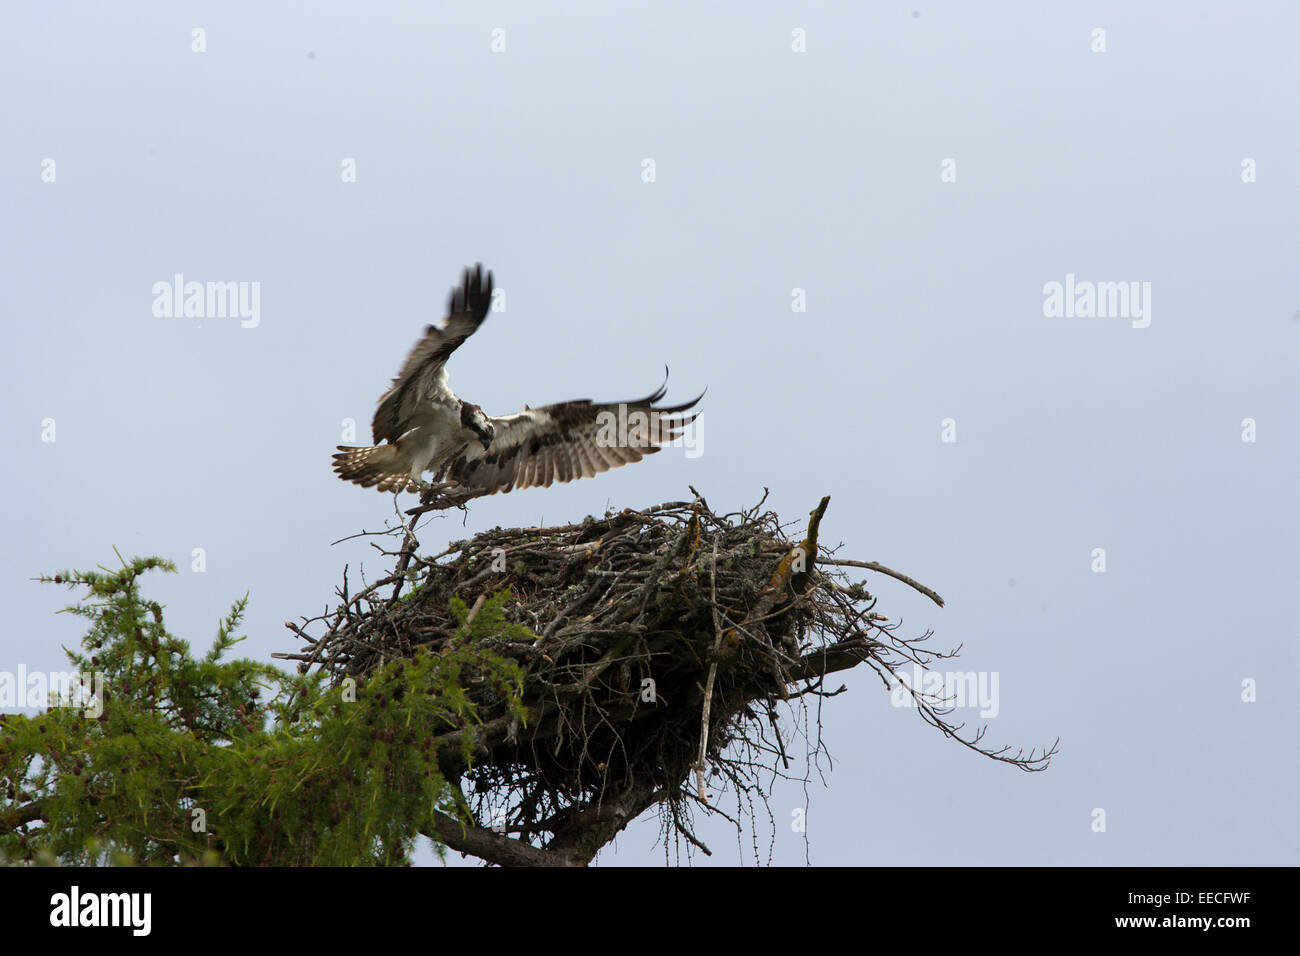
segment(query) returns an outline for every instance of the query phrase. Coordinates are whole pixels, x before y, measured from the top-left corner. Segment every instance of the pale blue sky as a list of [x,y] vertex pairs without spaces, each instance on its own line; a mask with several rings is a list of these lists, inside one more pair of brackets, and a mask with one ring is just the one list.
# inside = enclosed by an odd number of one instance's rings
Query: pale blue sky
[[[972,755],[897,708],[868,672],[845,674],[850,692],[824,704],[822,722],[835,767],[808,787],[808,854],[814,864],[1297,864],[1300,853],[1294,814],[1300,516],[1296,365],[1300,341],[1300,135],[1299,17],[1293,5],[912,3],[566,4],[562,15],[529,4],[151,3],[6,3],[1,10],[0,219],[10,361],[0,389],[9,544],[0,560],[0,670],[60,669],[81,622],[52,614],[69,595],[29,580],[39,572],[111,562],[113,550],[174,558],[184,573],[148,582],[176,633],[205,648],[232,599],[251,591],[244,654],[262,659],[295,646],[281,622],[325,607],[345,563],[381,573],[364,542],[328,543],[391,516],[392,498],[339,482],[329,465],[345,417],[362,423],[464,265],[482,260],[509,298],[451,364],[452,387],[493,414],[576,396],[618,400],[651,391],[670,364],[670,399],[707,388],[700,458],[674,450],[593,480],[484,499],[421,535],[427,545],[489,527],[566,519],[687,496],[690,482],[720,511],[750,505],[770,486],[769,504],[794,521],[830,493],[823,538],[924,580],[948,600],[942,611],[890,579],[868,577],[883,612],[964,651],[952,669],[998,672],[1000,699],[987,742],[1062,748],[1051,770],[1032,776]],[[151,287],[179,272],[190,279],[260,283],[260,324],[153,316]],[[1151,283],[1149,328],[1122,318],[1045,318],[1043,286],[1078,281]],[[774,862],[803,864],[805,843],[789,826],[804,789],[777,787]],[[629,827],[600,865],[662,864],[652,818]],[[714,864],[753,863],[749,838],[696,816]],[[207,572],[189,572],[191,549],[206,549]],[[793,289],[806,289],[807,312],[791,312]],[[1092,572],[1093,548],[1106,549],[1106,573]],[[1257,681],[1258,702],[1241,702],[1244,680]],[[1093,808],[1106,810],[1106,833],[1092,832]]]

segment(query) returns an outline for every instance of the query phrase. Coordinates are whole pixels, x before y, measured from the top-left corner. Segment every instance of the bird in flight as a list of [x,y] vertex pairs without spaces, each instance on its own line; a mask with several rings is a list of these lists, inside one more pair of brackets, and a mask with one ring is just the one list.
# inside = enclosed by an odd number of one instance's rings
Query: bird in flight
[[[624,402],[594,403],[586,398],[533,408],[500,417],[486,415],[479,406],[456,397],[447,384],[446,361],[481,326],[492,304],[493,277],[479,266],[464,270],[461,284],[450,291],[447,315],[441,326],[428,325],[380,401],[372,422],[373,446],[354,448],[339,445],[333,467],[341,479],[383,491],[414,491],[442,487],[477,496],[590,477],[658,451],[660,445],[676,439],[699,413],[686,414],[703,396],[676,406],[656,406],[666,393],[666,383],[645,398]],[[437,485],[422,480],[422,473],[431,472]]]

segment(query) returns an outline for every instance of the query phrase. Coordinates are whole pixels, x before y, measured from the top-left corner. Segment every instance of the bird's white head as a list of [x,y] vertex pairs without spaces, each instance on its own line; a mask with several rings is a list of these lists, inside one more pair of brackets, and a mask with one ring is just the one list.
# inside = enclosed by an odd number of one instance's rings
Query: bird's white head
[[478,405],[462,402],[460,419],[462,426],[474,432],[482,444],[485,451],[489,448],[494,436],[494,427]]

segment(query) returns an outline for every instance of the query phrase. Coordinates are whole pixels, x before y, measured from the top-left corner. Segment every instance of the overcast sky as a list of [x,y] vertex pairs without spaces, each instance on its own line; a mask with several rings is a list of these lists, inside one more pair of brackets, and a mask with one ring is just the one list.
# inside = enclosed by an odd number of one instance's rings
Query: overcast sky
[[[829,493],[822,540],[911,574],[945,596],[943,610],[889,578],[865,576],[882,612],[963,655],[945,668],[998,677],[997,715],[955,714],[997,746],[1061,748],[1049,771],[1027,775],[943,739],[862,670],[821,713],[833,767],[810,784],[775,787],[775,864],[1295,864],[1300,434],[1295,366],[1300,345],[1300,66],[1294,5],[917,3],[775,4],[569,3],[561,16],[523,3],[56,4],[10,0],[1,9],[0,213],[8,360],[0,388],[8,546],[0,557],[0,670],[61,670],[83,622],[55,614],[69,593],[31,580],[37,573],[114,563],[113,552],[170,557],[183,573],[146,580],[174,632],[205,651],[231,602],[249,591],[247,657],[297,648],[283,621],[324,609],[346,563],[383,573],[365,542],[329,543],[392,516],[392,497],[340,482],[329,465],[348,418],[364,440],[376,400],[466,264],[483,261],[507,299],[451,363],[451,386],[492,415],[568,398],[622,399],[652,391],[670,365],[670,400],[707,388],[696,458],[677,448],[596,479],[482,499],[420,535],[429,547],[489,527],[565,521],[703,492],[718,512],[753,504],[770,487],[769,506],[797,521]],[[256,289],[246,316],[161,316],[154,286],[176,278]],[[663,865],[654,816],[631,825],[598,865]],[[713,855],[693,865],[754,863],[750,838],[696,815]],[[758,858],[766,863],[773,825],[762,816]],[[805,806],[807,846],[791,824]]]

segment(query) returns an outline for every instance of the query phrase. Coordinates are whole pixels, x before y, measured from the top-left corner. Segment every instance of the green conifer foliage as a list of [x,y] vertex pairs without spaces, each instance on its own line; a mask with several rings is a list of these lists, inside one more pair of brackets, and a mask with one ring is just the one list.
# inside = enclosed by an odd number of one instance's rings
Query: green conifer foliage
[[510,702],[513,717],[525,722],[518,665],[474,647],[483,636],[523,631],[503,617],[504,591],[485,603],[471,621],[463,604],[452,603],[460,628],[441,654],[422,651],[412,659],[387,662],[365,681],[326,688],[322,674],[291,675],[269,664],[229,656],[249,597],[236,600],[206,655],[195,658],[188,643],[166,631],[162,605],[141,595],[140,577],[149,570],[176,571],[173,563],[157,558],[135,558],[116,570],[74,571],[41,578],[85,593],[66,610],[91,622],[80,651],[66,651],[75,668],[102,681],[102,707],[52,706],[36,716],[0,715],[0,861],[76,864],[384,865],[406,863],[420,831],[431,832],[434,811],[466,820],[467,806],[458,788],[449,787],[436,768],[440,747],[457,746],[466,765],[472,763],[476,708],[470,688],[488,689]]

